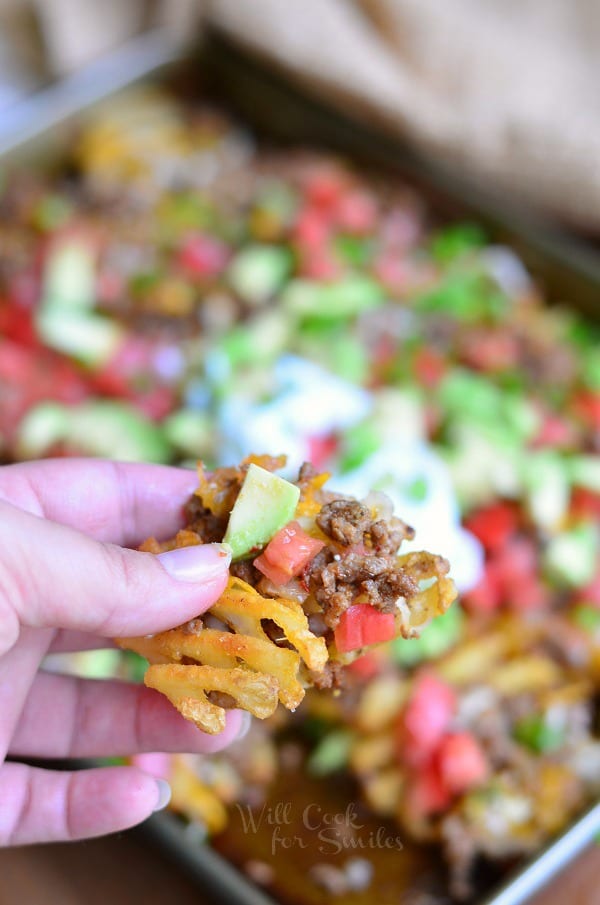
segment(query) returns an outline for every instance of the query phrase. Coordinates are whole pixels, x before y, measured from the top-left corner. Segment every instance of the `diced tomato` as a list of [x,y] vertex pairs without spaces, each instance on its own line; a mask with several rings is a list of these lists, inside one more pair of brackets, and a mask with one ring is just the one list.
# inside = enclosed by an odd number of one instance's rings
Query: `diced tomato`
[[538,447],[546,447],[566,449],[572,448],[575,444],[577,439],[573,427],[568,421],[553,413],[546,413],[543,418],[537,434],[533,440],[533,446]]
[[187,235],[178,251],[177,258],[179,265],[192,277],[204,278],[217,276],[224,270],[229,258],[229,249],[224,243],[212,236],[202,233],[194,233]]
[[130,397],[138,410],[153,420],[159,421],[175,410],[178,404],[177,394],[170,387],[157,385],[142,393],[134,394]]
[[323,436],[312,436],[307,439],[308,451],[308,459],[317,470],[324,468],[338,449],[338,441],[336,436],[331,434]]
[[353,234],[364,235],[374,230],[377,218],[377,209],[373,195],[363,190],[357,189],[344,193],[336,205],[335,216],[337,224],[342,231]]
[[299,244],[304,252],[309,251],[316,252],[320,251],[328,244],[330,235],[330,226],[328,221],[319,211],[312,208],[306,208],[299,213],[293,231],[295,241]]
[[534,541],[525,537],[514,537],[500,550],[496,552],[493,562],[494,570],[504,595],[514,590],[515,585],[538,575],[538,558],[537,551]]
[[410,766],[419,766],[428,760],[435,750],[440,740],[447,730],[456,708],[456,697],[452,688],[432,674],[426,673],[418,678],[409,701],[400,718],[397,729],[398,753],[399,759]]
[[75,403],[89,396],[89,388],[84,378],[70,361],[43,349],[35,349],[5,340],[0,340],[0,383],[2,390],[0,394],[0,431],[7,437],[11,437],[24,414],[33,406],[43,401],[50,400],[66,403]]
[[323,210],[329,210],[336,205],[341,196],[346,190],[347,178],[343,172],[333,166],[321,166],[310,174],[306,180],[305,191],[306,198],[315,206]]
[[490,613],[494,611],[501,605],[502,599],[500,585],[497,579],[495,570],[488,565],[485,569],[483,575],[477,585],[462,597],[462,601],[466,608],[469,612]]
[[520,581],[516,581],[507,592],[506,597],[506,602],[511,609],[522,611],[540,609],[544,607],[548,604],[548,592],[536,576],[529,576]]
[[479,785],[485,781],[489,773],[489,765],[485,754],[475,737],[469,732],[447,733],[441,740],[434,759],[442,785],[452,794],[460,794],[473,787]]
[[410,815],[416,819],[428,817],[446,810],[452,802],[452,795],[442,782],[439,772],[434,764],[429,764],[412,776],[407,784],[405,796],[406,807]]
[[275,534],[261,555],[254,560],[254,565],[268,578],[277,585],[286,584],[291,578],[300,574],[306,566],[324,546],[324,542],[307,534],[296,521],[292,521]]
[[120,344],[111,359],[94,376],[94,383],[102,393],[127,398],[131,395],[136,380],[142,375],[148,375],[151,369],[151,361],[153,350],[153,346],[141,337],[127,336]]
[[588,392],[580,392],[572,399],[572,410],[584,421],[588,423],[595,429],[600,429],[600,393]]
[[409,278],[409,273],[405,262],[395,253],[384,252],[374,263],[374,271],[376,276],[386,288],[393,291],[400,292],[406,288]]
[[578,592],[578,598],[587,603],[591,603],[599,607],[600,607],[600,572],[599,570],[593,580],[586,586]]
[[600,519],[600,494],[586,488],[576,487],[573,491],[571,501],[571,511],[573,515],[578,517]]
[[463,345],[461,357],[463,361],[475,369],[488,373],[506,370],[515,366],[518,359],[518,348],[515,338],[505,330],[478,330],[472,331],[467,340]]
[[38,344],[37,334],[31,310],[26,309],[13,304],[8,304],[4,305],[0,303],[0,335],[23,345],[31,347]]
[[334,632],[336,645],[339,652],[347,652],[359,649],[366,646],[391,640],[395,634],[395,621],[393,613],[383,613],[370,604],[354,604],[344,611]]
[[17,309],[33,311],[38,301],[40,293],[40,277],[35,268],[19,271],[9,277],[7,281],[8,289],[8,300],[15,305]]
[[256,557],[253,562],[254,566],[274,584],[278,586],[287,584],[292,579],[288,571],[277,567],[268,560],[263,553]]
[[301,275],[309,279],[322,282],[330,282],[334,281],[340,277],[342,270],[340,263],[334,256],[327,247],[317,249],[311,249],[303,253],[300,258],[299,267],[299,271]]
[[119,301],[123,296],[125,291],[125,281],[122,275],[116,271],[105,270],[100,272],[97,277],[96,284],[96,294],[98,301],[105,305],[113,305]]
[[465,520],[465,527],[477,537],[488,552],[497,550],[505,545],[510,537],[515,533],[518,527],[518,514],[514,506],[508,503],[499,501],[471,513]]
[[443,377],[447,369],[446,364],[443,357],[430,348],[422,347],[416,353],[413,366],[416,378],[421,385],[427,388],[433,388],[437,386]]
[[378,674],[380,670],[380,660],[371,652],[367,652],[359,657],[348,665],[347,669],[356,676],[362,679],[369,679]]

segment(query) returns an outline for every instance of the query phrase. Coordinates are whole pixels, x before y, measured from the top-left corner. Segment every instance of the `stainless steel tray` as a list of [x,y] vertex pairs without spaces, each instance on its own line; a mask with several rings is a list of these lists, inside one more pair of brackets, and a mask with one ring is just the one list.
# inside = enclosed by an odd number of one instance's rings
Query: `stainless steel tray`
[[[411,181],[441,216],[473,217],[485,224],[494,239],[512,245],[547,291],[550,301],[567,302],[592,317],[600,320],[600,258],[594,249],[471,183],[442,164],[426,160],[398,141],[354,120],[313,99],[216,33],[210,34],[201,54],[183,54],[166,33],[154,30],[65,81],[41,92],[0,120],[0,169],[17,159],[38,164],[61,153],[68,140],[70,123],[99,103],[137,82],[169,79],[174,68],[186,67],[188,87],[201,68],[204,89],[243,116],[254,129],[280,141],[329,146]],[[213,901],[243,905],[274,905],[274,901],[210,847],[193,840],[181,820],[167,813],[153,816],[143,828],[201,881]],[[546,884],[600,833],[600,802],[588,810],[541,853],[507,878],[500,889],[483,891],[478,905],[520,905]]]

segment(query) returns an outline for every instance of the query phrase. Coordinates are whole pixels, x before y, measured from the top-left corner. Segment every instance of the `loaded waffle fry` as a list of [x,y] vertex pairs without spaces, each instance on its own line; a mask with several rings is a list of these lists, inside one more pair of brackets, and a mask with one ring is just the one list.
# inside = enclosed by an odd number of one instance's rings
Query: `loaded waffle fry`
[[238,706],[263,719],[271,715],[279,702],[292,711],[301,703],[308,685],[328,686],[341,684],[341,667],[356,658],[364,648],[399,636],[414,638],[433,617],[446,611],[455,597],[446,560],[428,553],[398,554],[403,538],[413,536],[412,529],[395,517],[381,518],[377,507],[322,490],[325,478],[304,465],[295,485],[272,473],[284,461],[267,457],[250,457],[238,468],[219,469],[209,476],[199,465],[199,487],[187,508],[189,524],[172,540],[162,544],[150,538],[142,548],[151,553],[198,543],[222,541],[231,543],[235,558],[227,587],[206,617],[151,637],[120,639],[119,644],[146,657],[151,664],[144,679],[147,685],[162,692],[185,717],[209,733],[223,730],[227,706]]

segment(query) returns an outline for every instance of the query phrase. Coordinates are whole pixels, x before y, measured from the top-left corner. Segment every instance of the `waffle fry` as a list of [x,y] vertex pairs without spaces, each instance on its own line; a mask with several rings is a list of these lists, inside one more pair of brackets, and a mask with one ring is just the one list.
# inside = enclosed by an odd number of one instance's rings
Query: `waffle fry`
[[[302,702],[306,686],[314,683],[332,659],[338,669],[358,656],[361,648],[373,642],[367,638],[339,651],[336,626],[340,615],[323,621],[329,601],[341,613],[354,603],[370,603],[369,613],[386,605],[384,620],[392,636],[416,637],[429,620],[446,611],[456,594],[444,559],[425,552],[396,555],[407,527],[397,519],[386,524],[360,503],[322,491],[327,477],[302,470],[298,480],[300,499],[294,514],[303,524],[294,521],[293,505],[286,524],[293,527],[291,539],[301,537],[296,552],[308,549],[312,554],[288,575],[272,563],[247,560],[242,571],[257,587],[233,573],[224,592],[211,608],[209,625],[200,619],[154,636],[117,639],[117,643],[149,659],[145,683],[166,695],[182,715],[206,732],[216,733],[224,729],[227,706],[239,706],[261,719],[270,716],[279,702],[292,711]],[[222,468],[208,474],[201,462],[198,467],[199,486],[188,506],[188,525],[170,540],[161,543],[151,537],[140,548],[155,555],[175,548],[222,540],[248,473],[256,466],[265,474],[283,466],[282,458],[252,456],[237,467]],[[317,632],[311,631],[308,614],[317,616]],[[271,575],[283,574],[282,587],[273,584]],[[375,535],[387,545],[384,552],[375,545]],[[252,549],[269,548],[271,540]],[[289,579],[295,586],[286,597]],[[325,552],[322,561],[315,560],[320,551]]]
[[155,664],[149,667],[144,678],[145,685],[164,694],[184,717],[193,722],[202,730],[210,734],[219,734],[225,727],[227,710],[209,699],[209,694],[216,692],[229,696],[234,706],[242,708],[260,719],[264,719],[273,713],[278,703],[278,684],[273,677],[241,668],[223,669],[203,665]]

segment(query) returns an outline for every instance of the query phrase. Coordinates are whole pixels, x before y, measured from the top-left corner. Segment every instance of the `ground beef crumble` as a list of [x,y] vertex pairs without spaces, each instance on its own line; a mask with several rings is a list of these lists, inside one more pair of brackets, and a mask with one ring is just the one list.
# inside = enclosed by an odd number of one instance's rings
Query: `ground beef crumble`
[[316,519],[317,524],[326,535],[338,543],[348,546],[360,543],[363,539],[365,533],[372,523],[372,517],[367,507],[355,500],[335,500],[324,505]]
[[243,560],[230,564],[230,574],[235,577],[245,582],[255,588],[263,576],[256,568],[251,560]]
[[366,601],[384,612],[393,612],[398,597],[411,598],[419,592],[419,587],[412,577],[400,566],[395,556],[384,556],[356,554],[350,554],[338,560],[332,557],[331,552],[324,550],[313,560],[308,577],[309,588],[317,601],[323,608],[323,619],[330,628],[336,627],[342,614],[359,595],[365,595]]
[[414,529],[397,517],[393,517],[388,520],[378,520],[371,525],[369,532],[372,545],[374,549],[378,554],[387,555],[392,555],[397,552],[403,540],[412,540],[415,535]]
[[228,515],[224,516],[216,516],[205,506],[197,495],[193,495],[188,501],[185,507],[185,514],[187,527],[196,532],[201,539],[202,543],[210,543],[221,542],[223,538],[227,527]]

